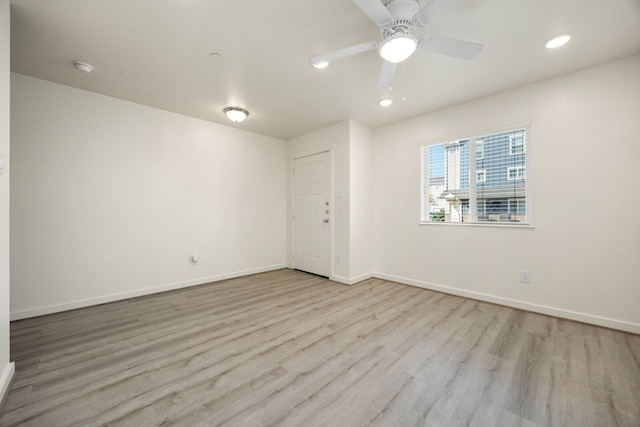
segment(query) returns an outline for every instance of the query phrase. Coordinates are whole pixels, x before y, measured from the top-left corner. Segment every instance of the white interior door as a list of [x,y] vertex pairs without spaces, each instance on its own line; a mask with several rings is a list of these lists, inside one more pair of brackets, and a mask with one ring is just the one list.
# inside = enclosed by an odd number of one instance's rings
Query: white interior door
[[293,263],[295,268],[301,270],[327,277],[330,275],[330,250],[329,246],[331,201],[330,196],[330,154],[326,152],[294,160],[294,258]]

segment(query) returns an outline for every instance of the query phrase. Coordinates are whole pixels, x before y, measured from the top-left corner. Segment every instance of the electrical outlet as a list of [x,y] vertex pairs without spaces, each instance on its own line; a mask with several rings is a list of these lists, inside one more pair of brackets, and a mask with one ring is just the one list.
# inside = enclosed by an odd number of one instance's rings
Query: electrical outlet
[[531,281],[531,272],[529,271],[520,271],[520,282],[525,284],[529,284]]

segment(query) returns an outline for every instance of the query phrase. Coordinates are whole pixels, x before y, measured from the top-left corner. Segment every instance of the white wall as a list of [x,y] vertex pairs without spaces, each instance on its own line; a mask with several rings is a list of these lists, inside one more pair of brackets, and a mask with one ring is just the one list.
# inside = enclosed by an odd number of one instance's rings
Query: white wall
[[[11,127],[12,131],[11,308],[13,319],[262,271],[286,266],[287,142],[16,74],[11,74]],[[190,264],[190,256],[195,253],[201,258],[197,265]]]
[[355,283],[371,276],[373,259],[372,238],[372,233],[374,229],[373,218],[373,190],[372,179],[374,171],[372,166],[373,160],[373,134],[371,129],[352,121],[350,129],[350,147],[349,162],[350,184],[350,224],[349,228],[350,248],[350,258],[349,273],[350,283]]
[[0,0],[0,404],[2,403],[14,371],[14,364],[10,363],[9,328],[10,307],[9,303],[10,293],[10,258],[9,254],[10,220],[9,194],[10,182],[9,160],[10,156],[10,31],[10,6],[8,0]]
[[[399,281],[640,333],[640,290],[636,268],[640,255],[640,210],[638,161],[640,157],[640,55],[507,92],[374,130],[374,275]],[[528,148],[532,162],[527,174],[532,186],[533,229],[502,228],[441,224],[419,225],[420,177],[419,147],[428,142],[443,142],[451,137],[522,119],[531,121],[531,144]],[[519,283],[519,270],[532,271],[532,284],[525,285]]]

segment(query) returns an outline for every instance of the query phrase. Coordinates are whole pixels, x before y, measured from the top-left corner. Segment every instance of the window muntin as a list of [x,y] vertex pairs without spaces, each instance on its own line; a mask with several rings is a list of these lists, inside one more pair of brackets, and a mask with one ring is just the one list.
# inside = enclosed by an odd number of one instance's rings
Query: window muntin
[[[526,162],[527,128],[518,129],[424,146],[421,149],[423,187],[421,221],[425,222],[482,223],[513,223],[528,224],[528,189],[526,181]],[[472,175],[476,179],[471,181]]]

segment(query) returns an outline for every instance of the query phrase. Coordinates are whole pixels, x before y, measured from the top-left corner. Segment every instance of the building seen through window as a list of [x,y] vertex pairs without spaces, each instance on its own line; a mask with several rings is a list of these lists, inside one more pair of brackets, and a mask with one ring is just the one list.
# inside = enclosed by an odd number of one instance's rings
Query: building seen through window
[[527,202],[528,198],[526,181],[527,149],[527,129],[522,128],[515,130],[425,146],[421,147],[422,169],[422,221],[445,222],[500,223],[528,223],[527,212]]

